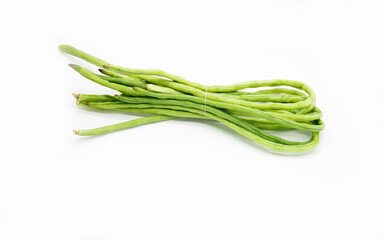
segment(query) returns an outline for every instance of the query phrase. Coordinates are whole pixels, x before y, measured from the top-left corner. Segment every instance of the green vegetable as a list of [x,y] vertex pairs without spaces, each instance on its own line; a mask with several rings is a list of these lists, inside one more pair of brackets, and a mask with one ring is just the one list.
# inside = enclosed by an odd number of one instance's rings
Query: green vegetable
[[[116,111],[130,113],[148,114],[153,115],[129,121],[104,127],[88,130],[74,130],[75,134],[83,136],[88,135],[99,135],[147,124],[178,118],[198,118],[215,120],[227,126],[242,135],[258,143],[274,150],[286,152],[297,152],[311,149],[319,144],[319,132],[325,127],[321,119],[322,113],[315,105],[316,99],[314,91],[307,85],[298,81],[278,79],[274,80],[251,81],[225,86],[206,86],[160,70],[148,69],[139,69],[125,68],[111,64],[68,45],[60,45],[60,50],[89,62],[102,68],[98,70],[104,75],[96,74],[81,66],[70,64],[71,67],[83,76],[99,84],[122,93],[116,96],[104,95],[97,95],[75,94],[77,104],[84,107],[109,111]],[[265,130],[288,130],[295,129],[312,132],[312,137],[308,141],[302,142],[289,141],[276,136]],[[271,89],[264,89],[252,92],[242,90],[249,88],[260,88],[267,87]]]

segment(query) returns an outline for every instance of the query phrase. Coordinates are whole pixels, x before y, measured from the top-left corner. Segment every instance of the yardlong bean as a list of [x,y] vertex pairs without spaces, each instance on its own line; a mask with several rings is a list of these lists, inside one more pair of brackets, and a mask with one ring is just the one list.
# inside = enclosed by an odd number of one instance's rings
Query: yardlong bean
[[[69,64],[72,68],[83,76],[101,85],[117,91],[121,93],[115,96],[107,95],[74,94],[77,104],[84,107],[100,110],[150,115],[141,118],[121,123],[99,128],[87,130],[73,130],[78,135],[99,135],[147,124],[179,118],[198,118],[215,120],[244,136],[262,145],[277,151],[290,152],[297,152],[312,149],[320,142],[319,132],[325,127],[321,119],[323,113],[316,106],[316,97],[314,91],[307,85],[298,81],[281,79],[249,81],[223,86],[208,86],[187,80],[181,77],[161,70],[151,69],[138,69],[121,67],[109,63],[68,45],[59,45],[61,51],[79,58],[100,67],[99,71],[103,75],[97,74],[79,65]],[[300,142],[287,140],[273,134],[269,130],[288,130],[297,129],[303,131],[310,131],[313,135],[308,141]],[[251,88],[257,91],[243,91]]]

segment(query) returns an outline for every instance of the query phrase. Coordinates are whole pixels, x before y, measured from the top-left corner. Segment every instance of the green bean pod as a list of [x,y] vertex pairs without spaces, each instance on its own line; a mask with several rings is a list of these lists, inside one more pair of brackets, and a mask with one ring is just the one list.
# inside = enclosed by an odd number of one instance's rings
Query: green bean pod
[[[144,117],[137,119],[94,129],[73,131],[78,135],[83,136],[101,135],[147,124],[180,118],[197,118],[217,121],[238,133],[264,146],[277,151],[288,152],[296,152],[305,151],[313,148],[319,144],[320,138],[319,132],[324,129],[321,110],[316,105],[316,96],[313,90],[307,85],[298,81],[282,79],[249,81],[223,86],[208,86],[188,80],[176,75],[158,69],[145,69],[127,68],[114,65],[68,45],[59,45],[60,50],[100,67],[98,74],[78,65],[70,64],[73,69],[86,78],[101,85],[115,90],[121,93],[115,96],[102,95],[74,94],[77,104],[87,108],[108,111],[116,111],[125,113],[144,114]],[[312,137],[305,142],[290,141],[274,135],[270,130],[276,131],[294,129],[311,132]]]

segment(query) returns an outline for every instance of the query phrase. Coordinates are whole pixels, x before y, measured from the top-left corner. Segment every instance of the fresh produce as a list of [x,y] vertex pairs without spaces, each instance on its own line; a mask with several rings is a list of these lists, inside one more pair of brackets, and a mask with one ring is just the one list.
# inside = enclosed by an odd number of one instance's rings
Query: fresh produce
[[[88,130],[74,130],[75,134],[82,136],[103,134],[147,124],[178,118],[192,118],[211,119],[219,122],[232,129],[238,133],[262,145],[277,151],[290,152],[297,152],[311,149],[319,144],[319,132],[325,127],[321,119],[322,113],[315,105],[316,99],[314,91],[307,85],[298,81],[278,79],[274,80],[250,81],[223,86],[206,86],[160,70],[126,68],[114,65],[67,45],[59,45],[61,51],[82,59],[99,67],[100,74],[96,74],[85,68],[78,65],[69,64],[72,68],[86,78],[104,86],[119,91],[120,95],[97,95],[75,94],[77,104],[84,107],[101,110],[144,114],[150,116],[104,127]],[[296,129],[311,132],[312,136],[308,141],[300,142],[286,140],[272,134],[273,131],[288,130]],[[250,91],[243,91],[251,88],[256,90]]]

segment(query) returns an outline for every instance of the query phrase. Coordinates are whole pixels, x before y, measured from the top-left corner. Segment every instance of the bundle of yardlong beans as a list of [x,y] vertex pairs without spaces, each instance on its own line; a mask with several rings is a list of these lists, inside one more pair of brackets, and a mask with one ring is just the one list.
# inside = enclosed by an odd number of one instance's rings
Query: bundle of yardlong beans
[[[179,118],[195,118],[216,120],[240,134],[260,144],[277,151],[294,152],[310,150],[319,144],[319,132],[325,127],[321,119],[322,113],[315,105],[315,93],[310,87],[298,81],[277,79],[273,80],[250,81],[224,86],[206,86],[160,70],[125,68],[111,64],[68,45],[59,45],[61,51],[80,58],[101,68],[98,70],[103,74],[96,74],[81,66],[70,64],[71,67],[83,76],[101,85],[119,91],[121,95],[99,95],[73,94],[77,99],[77,104],[88,108],[103,110],[108,110],[131,113],[150,114],[150,116],[112,125],[89,130],[74,130],[75,134],[82,136],[93,135],[99,135],[146,124]],[[290,141],[271,134],[269,130],[287,130],[294,129],[311,132],[312,136],[309,140],[304,142]],[[241,91],[252,87],[256,91]]]

